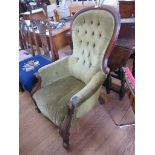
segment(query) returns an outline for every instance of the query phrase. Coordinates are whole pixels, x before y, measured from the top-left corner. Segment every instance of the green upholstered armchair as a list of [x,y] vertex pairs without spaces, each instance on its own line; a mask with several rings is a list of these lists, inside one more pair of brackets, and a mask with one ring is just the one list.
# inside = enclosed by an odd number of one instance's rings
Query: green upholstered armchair
[[109,70],[107,65],[109,56],[117,39],[120,27],[120,22],[119,13],[111,7],[103,6],[95,9],[94,7],[84,9],[78,12],[74,17],[72,24],[73,53],[72,55],[64,58],[60,60],[56,61],[49,65],[43,67],[39,70],[38,79],[38,86],[36,86],[36,90],[33,96],[37,106],[41,113],[54,123],[55,125],[59,127],[60,134],[63,139],[63,146],[68,149],[69,143],[69,131],[71,124],[81,117],[93,108],[96,104],[100,95],[100,91],[103,83]]

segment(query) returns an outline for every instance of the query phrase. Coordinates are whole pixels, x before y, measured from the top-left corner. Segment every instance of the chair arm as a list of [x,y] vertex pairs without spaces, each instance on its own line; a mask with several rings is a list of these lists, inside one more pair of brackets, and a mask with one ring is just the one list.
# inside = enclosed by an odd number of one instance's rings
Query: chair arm
[[62,59],[56,61],[51,64],[45,66],[39,69],[39,71],[38,71],[41,77],[41,87],[44,87],[60,79],[69,75],[69,71],[68,62],[70,56],[69,56],[67,57],[66,57]]
[[70,104],[71,108],[72,106],[74,107],[78,106],[83,102],[86,100],[96,92],[103,83],[103,82],[105,78],[105,74],[101,71],[99,72],[97,72],[85,87],[76,94],[75,95],[71,97]]

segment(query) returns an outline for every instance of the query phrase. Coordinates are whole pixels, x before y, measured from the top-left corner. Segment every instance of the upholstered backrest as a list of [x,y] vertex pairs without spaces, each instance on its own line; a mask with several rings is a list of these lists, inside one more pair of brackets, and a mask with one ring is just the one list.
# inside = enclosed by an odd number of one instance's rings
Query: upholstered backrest
[[102,61],[105,53],[111,40],[113,34],[115,21],[113,15],[109,12],[105,10],[99,9],[95,9],[93,10],[89,10],[79,14],[74,20],[72,24],[72,31],[73,49],[73,53],[72,58],[70,62],[71,71],[72,75],[86,83],[88,83],[92,76],[97,72],[102,69]]

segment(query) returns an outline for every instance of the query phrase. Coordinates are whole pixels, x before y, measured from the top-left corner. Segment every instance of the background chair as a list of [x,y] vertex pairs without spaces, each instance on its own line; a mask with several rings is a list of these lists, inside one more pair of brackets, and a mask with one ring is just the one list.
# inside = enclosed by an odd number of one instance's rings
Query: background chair
[[30,31],[29,27],[23,18],[21,18],[19,22],[19,41],[20,45],[19,56],[19,61],[25,60],[26,59],[32,57],[33,54],[34,56],[33,50],[32,39],[30,35]]
[[[49,22],[48,24],[47,21],[37,20],[31,19],[31,39],[33,43],[32,49],[33,53],[33,56],[25,60],[19,62],[19,78],[20,86],[21,86],[26,90],[30,92],[32,91],[33,93],[33,88],[37,82],[37,78],[33,75],[38,71],[38,69],[50,63],[52,63],[52,53],[53,49],[50,45],[47,39],[46,32],[47,29],[49,34],[49,27],[51,30],[51,26]],[[41,46],[40,48],[39,44],[39,37],[40,35]],[[37,33],[35,29],[35,28],[37,28]],[[51,35],[48,37],[52,37]]]
[[124,77],[128,94],[129,99],[130,103],[129,107],[128,108],[121,119],[121,120],[118,124],[115,120],[111,114],[111,112],[107,110],[106,110],[112,120],[116,126],[121,128],[123,127],[134,126],[135,124],[135,122],[123,123],[122,122],[122,121],[125,117],[127,115],[129,108],[130,110],[130,106],[131,106],[134,113],[135,113],[135,80],[129,68],[127,67],[123,67],[122,70],[123,73],[124,71]]
[[41,68],[37,76],[39,80],[38,87],[34,93],[33,98],[37,106],[44,116],[45,116],[55,124],[60,130],[60,134],[63,139],[63,146],[67,149],[69,146],[69,130],[72,123],[76,122],[76,120],[84,115],[89,111],[97,104],[102,84],[106,77],[109,72],[108,63],[109,57],[117,39],[120,27],[119,18],[118,12],[111,7],[103,6],[104,7],[95,8],[93,7],[84,9],[78,12],[74,17],[72,24],[73,51],[72,55],[48,65]]
[[128,95],[132,109],[135,114],[135,79],[130,70],[128,67],[126,67],[122,70],[124,70],[125,74],[126,83],[128,88]]
[[[108,65],[111,71],[107,77],[106,81],[104,84],[106,88],[108,94],[109,94],[111,90],[119,94],[120,99],[124,99],[123,98],[126,92],[125,85],[125,76],[123,70],[123,68],[126,64],[129,59],[129,58],[133,58],[133,65],[132,72],[134,77],[135,59],[134,60],[135,51],[135,9],[135,2],[134,0],[132,1],[121,0],[120,2],[119,0],[119,7],[121,19],[121,27],[117,42],[113,52],[112,53],[109,60],[109,64]],[[120,80],[120,85],[114,85],[116,84],[112,81],[115,79]]]

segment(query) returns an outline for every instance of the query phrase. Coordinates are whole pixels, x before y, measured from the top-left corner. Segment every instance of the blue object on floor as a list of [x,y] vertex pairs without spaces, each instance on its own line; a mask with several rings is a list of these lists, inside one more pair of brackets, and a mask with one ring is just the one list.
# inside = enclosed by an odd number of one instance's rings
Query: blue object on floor
[[52,63],[52,61],[41,55],[37,55],[27,59],[20,62],[19,63],[19,81],[20,83],[24,88],[25,89],[30,92],[31,92],[32,89],[35,84],[36,84],[37,80],[35,76],[34,77],[35,72],[36,74],[40,68],[48,64]]

